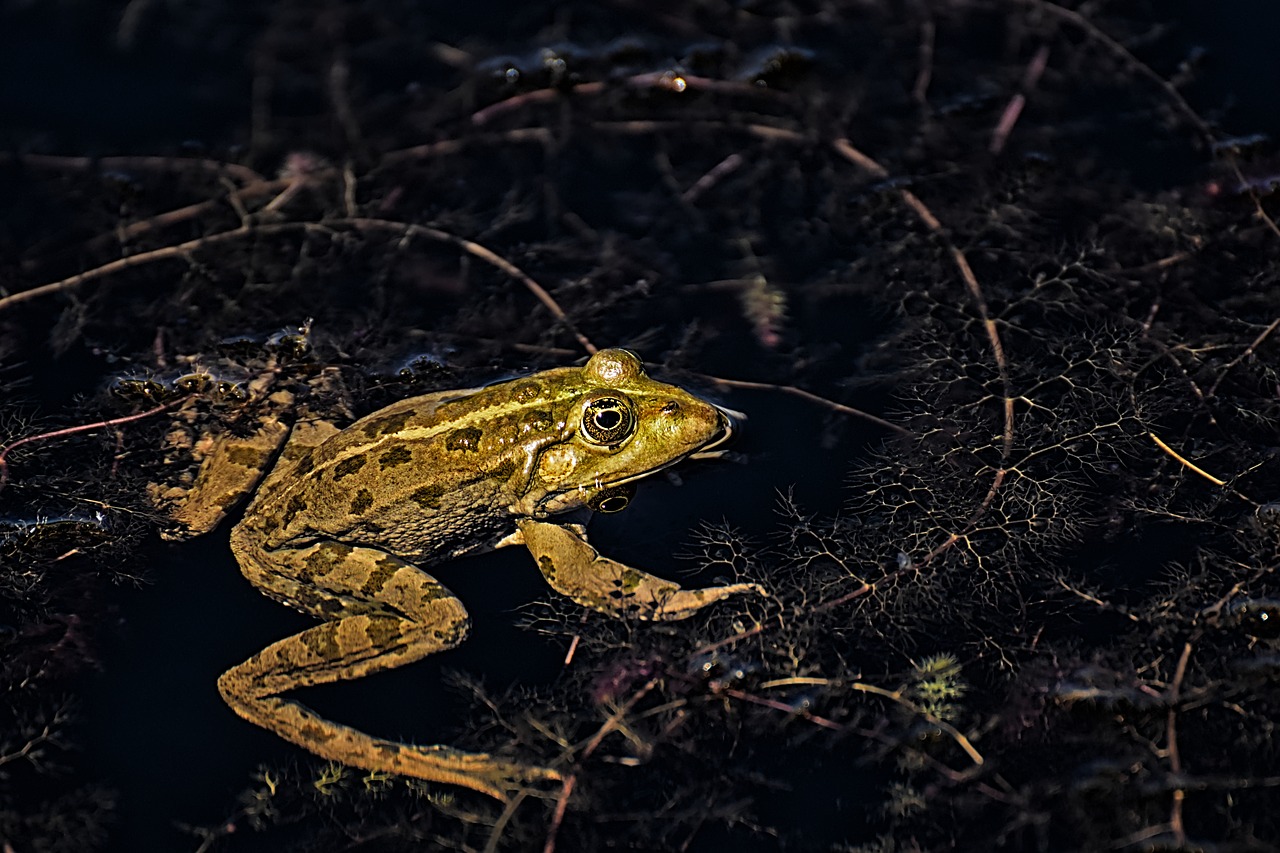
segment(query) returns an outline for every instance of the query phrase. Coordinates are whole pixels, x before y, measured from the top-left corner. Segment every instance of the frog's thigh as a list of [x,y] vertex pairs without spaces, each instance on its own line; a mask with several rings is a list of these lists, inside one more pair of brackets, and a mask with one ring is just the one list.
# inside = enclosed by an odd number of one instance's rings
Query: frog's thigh
[[686,618],[704,606],[742,592],[765,593],[757,584],[745,583],[694,590],[682,589],[679,585],[601,556],[586,540],[578,526],[523,519],[518,522],[522,540],[532,553],[543,575],[554,589],[581,604],[607,614],[654,620],[676,620]]
[[329,422],[317,419],[300,419],[289,432],[287,441],[281,451],[279,459],[264,480],[260,491],[269,491],[273,484],[293,476],[297,462],[326,440],[340,432],[336,426]]
[[170,510],[170,517],[184,528],[185,532],[176,538],[199,535],[212,530],[230,510],[254,489],[288,432],[288,427],[273,420],[245,438],[225,432],[216,438],[212,448],[203,460],[193,485],[179,505]]
[[273,570],[297,575],[308,569],[314,576],[306,598],[295,603],[318,614],[324,602],[342,602],[346,615],[277,642],[220,677],[218,686],[226,702],[241,716],[318,755],[349,765],[465,786],[499,798],[526,783],[559,777],[553,770],[525,767],[441,746],[418,746],[377,738],[323,718],[304,705],[279,695],[293,688],[353,678],[408,663],[460,643],[468,631],[468,617],[461,602],[430,576],[409,564],[374,549],[353,548],[335,543],[324,543],[298,552],[272,552]]

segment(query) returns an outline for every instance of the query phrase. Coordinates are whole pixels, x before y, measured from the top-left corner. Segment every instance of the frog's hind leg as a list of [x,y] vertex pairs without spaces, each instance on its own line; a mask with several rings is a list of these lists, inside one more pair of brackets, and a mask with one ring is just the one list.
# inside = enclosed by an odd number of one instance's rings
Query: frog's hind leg
[[316,418],[300,418],[290,431],[287,439],[280,451],[279,459],[263,480],[258,490],[261,493],[270,492],[272,486],[279,482],[295,477],[295,473],[299,460],[310,455],[313,450],[325,441],[340,433],[339,428],[331,422]]
[[279,641],[222,675],[218,685],[223,698],[240,716],[320,756],[348,765],[464,786],[500,798],[527,785],[561,778],[554,770],[502,761],[486,754],[466,752],[443,746],[419,746],[375,737],[323,718],[302,704],[280,695],[295,688],[355,678],[402,665],[458,645],[468,633],[469,618],[461,602],[430,576],[410,564],[379,551],[327,542],[303,550],[270,552],[269,564],[249,551],[237,550],[242,564],[272,596],[330,621]]
[[204,450],[204,457],[191,487],[185,490],[153,488],[152,499],[178,526],[161,533],[164,538],[174,540],[186,539],[206,533],[215,528],[230,511],[254,491],[264,471],[288,435],[288,428],[276,420],[262,424],[255,432],[244,437],[226,431],[212,439]]
[[[292,430],[279,420],[268,420],[252,433],[243,436],[225,432],[210,440],[194,482],[188,490],[167,489],[157,486],[152,489],[153,502],[178,526],[161,533],[164,538],[174,540],[186,539],[206,533],[218,526],[227,514],[258,488],[260,479],[264,488],[293,474],[297,461],[339,430],[330,423],[315,419],[299,420]],[[272,462],[278,452],[280,457],[273,467]],[[262,481],[263,471],[270,471]]]

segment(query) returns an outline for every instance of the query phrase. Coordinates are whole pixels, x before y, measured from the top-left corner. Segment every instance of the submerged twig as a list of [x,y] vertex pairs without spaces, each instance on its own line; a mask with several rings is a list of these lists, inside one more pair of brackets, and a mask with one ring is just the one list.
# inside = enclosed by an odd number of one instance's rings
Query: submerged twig
[[170,401],[160,406],[135,414],[52,431],[19,439],[0,449],[0,489],[4,488],[9,478],[9,466],[7,458],[12,451],[24,445],[94,430],[111,427],[143,419],[167,410],[187,400],[190,396],[184,396]]

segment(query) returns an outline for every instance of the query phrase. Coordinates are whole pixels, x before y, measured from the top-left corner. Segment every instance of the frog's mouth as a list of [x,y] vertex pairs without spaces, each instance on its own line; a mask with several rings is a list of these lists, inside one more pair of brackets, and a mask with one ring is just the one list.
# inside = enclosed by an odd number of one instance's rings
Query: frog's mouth
[[739,424],[748,418],[744,413],[721,406],[713,406],[721,416],[721,430],[699,449],[685,457],[689,459],[721,459],[729,452],[724,448],[732,438]]

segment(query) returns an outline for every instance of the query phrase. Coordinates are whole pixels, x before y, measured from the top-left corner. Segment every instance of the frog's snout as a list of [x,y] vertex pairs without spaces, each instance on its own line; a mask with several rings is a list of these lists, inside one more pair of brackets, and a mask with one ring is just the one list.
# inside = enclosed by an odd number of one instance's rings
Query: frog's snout
[[725,430],[728,435],[732,435],[742,431],[749,417],[743,412],[716,404],[711,404],[726,424]]
[[708,444],[708,449],[717,445],[727,442],[735,432],[737,424],[730,413],[718,407],[713,407],[715,411],[717,423],[717,430]]
[[690,458],[717,458],[723,455],[721,448],[731,440],[741,428],[741,420],[745,420],[745,416],[738,412],[708,403],[709,415],[704,439],[700,447],[692,454]]

